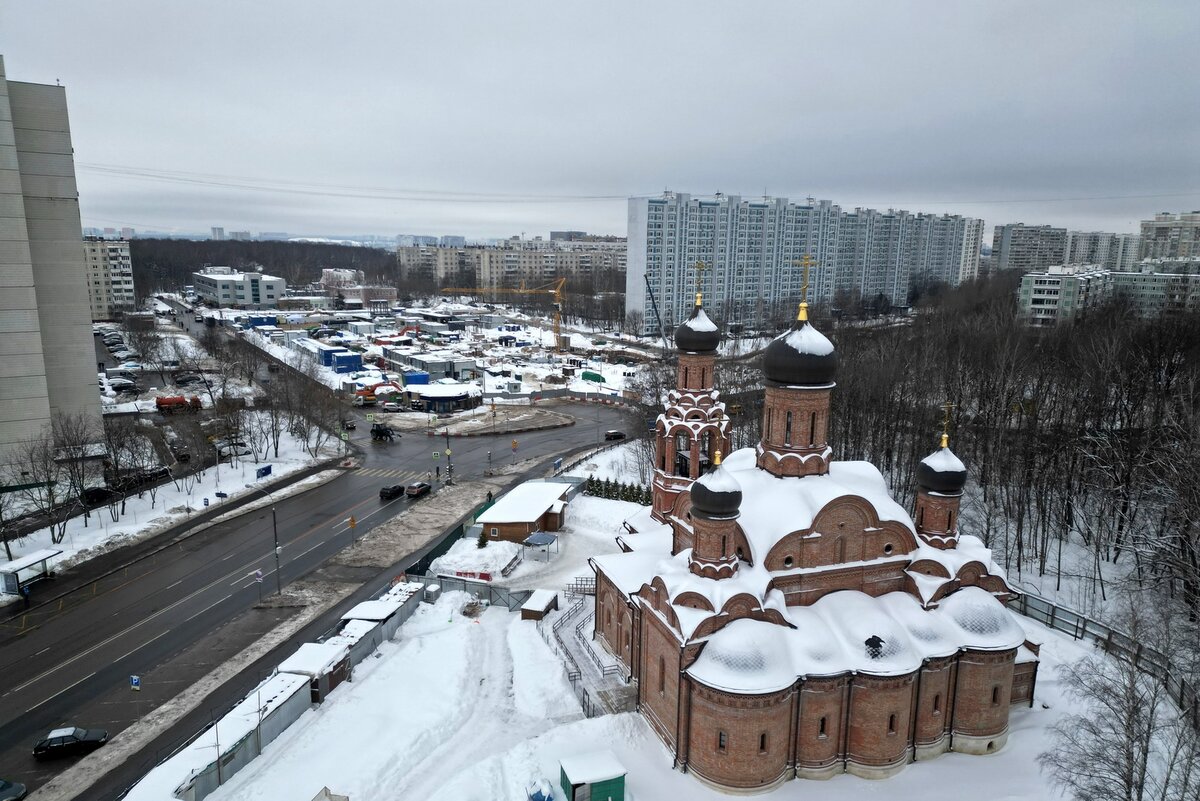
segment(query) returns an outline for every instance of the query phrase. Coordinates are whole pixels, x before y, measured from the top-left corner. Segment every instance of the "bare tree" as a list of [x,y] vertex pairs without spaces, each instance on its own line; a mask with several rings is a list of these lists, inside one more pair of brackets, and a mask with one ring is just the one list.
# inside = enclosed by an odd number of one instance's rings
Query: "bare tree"
[[46,521],[50,530],[52,543],[59,544],[65,536],[69,514],[67,482],[62,462],[58,458],[57,448],[48,430],[19,442],[18,448],[22,465],[21,477],[24,488],[20,493],[29,507]]
[[[67,497],[79,499],[82,504],[82,495],[94,472],[91,460],[101,456],[102,437],[94,418],[81,412],[64,412],[52,417],[51,434],[66,485],[65,489]],[[90,512],[84,504],[84,525],[90,520]]]

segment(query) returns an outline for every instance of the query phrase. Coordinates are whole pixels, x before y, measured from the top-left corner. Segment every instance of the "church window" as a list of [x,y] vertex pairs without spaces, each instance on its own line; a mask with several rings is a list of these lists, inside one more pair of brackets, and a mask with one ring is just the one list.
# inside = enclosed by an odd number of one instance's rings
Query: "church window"
[[767,732],[761,732],[759,740],[759,753],[763,754],[767,753]]
[[992,698],[992,705],[999,705],[1000,693],[1000,688],[998,685],[993,687]]
[[815,440],[816,412],[812,412],[810,417],[809,440],[809,444],[810,446],[814,444]]
[[658,665],[659,673],[658,690],[661,695],[665,694],[665,665],[663,657],[659,657]]
[[721,556],[724,557],[726,553],[727,539],[727,535],[722,535],[721,540]]
[[953,511],[948,512],[947,528],[948,532],[953,530]]
[[739,560],[745,560],[744,550],[739,546],[736,550],[736,555]]
[[823,716],[819,720],[819,725],[818,738],[827,738],[827,718]]
[[896,714],[890,714],[888,722],[888,735],[896,735]]
[[933,713],[936,717],[936,715],[940,715],[941,711],[941,706],[940,693],[934,695],[933,702]]
[[769,407],[766,411],[766,438],[769,442],[772,432],[772,424],[773,412]]
[[792,411],[786,412],[785,437],[784,441],[785,445],[791,445],[792,433]]
[[689,387],[689,368],[684,367],[683,372],[683,384],[685,388]]
[[919,528],[923,525],[923,520],[924,508],[923,506],[918,509],[917,518],[917,524]]
[[894,548],[892,543],[886,543],[883,548],[884,555],[889,555],[893,553]]
[[792,556],[789,555],[784,557],[783,563],[785,568],[791,568],[794,564],[794,560]]
[[718,751],[725,752],[727,745],[727,734],[723,731],[718,731],[717,745]]
[[845,540],[840,537],[836,541],[835,549],[836,553],[836,561],[839,563],[845,562]]

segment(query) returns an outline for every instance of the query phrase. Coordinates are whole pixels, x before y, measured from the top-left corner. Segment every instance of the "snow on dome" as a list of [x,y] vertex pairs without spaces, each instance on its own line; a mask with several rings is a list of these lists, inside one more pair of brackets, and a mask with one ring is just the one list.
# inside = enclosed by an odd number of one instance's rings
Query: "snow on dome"
[[966,467],[962,461],[947,447],[943,447],[921,460],[921,463],[926,465],[936,472],[966,472]]
[[711,321],[702,308],[698,307],[696,313],[685,321],[682,325],[698,332],[716,332],[719,330],[716,324]]
[[786,648],[785,639],[788,630],[777,625],[748,619],[740,619],[732,622],[711,636],[697,660],[688,670],[689,674],[704,684],[715,688],[741,692],[771,692],[788,687],[796,681],[797,675]]
[[741,486],[729,471],[722,465],[716,469],[699,477],[695,483],[701,484],[713,493],[741,493]]
[[1013,618],[1011,613],[1006,609],[989,593],[979,587],[965,587],[952,594],[941,602],[939,612],[954,621],[968,636],[973,647],[998,649],[1014,648],[1022,644],[1025,638],[1023,629]]
[[834,347],[831,341],[811,325],[806,324],[798,328],[793,328],[781,335],[782,340],[799,353],[821,356],[829,355],[834,353]]

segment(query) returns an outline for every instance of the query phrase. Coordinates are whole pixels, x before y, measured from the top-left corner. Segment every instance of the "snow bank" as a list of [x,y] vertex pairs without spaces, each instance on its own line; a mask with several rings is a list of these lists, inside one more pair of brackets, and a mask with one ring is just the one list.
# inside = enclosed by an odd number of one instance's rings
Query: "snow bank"
[[515,617],[508,626],[507,641],[513,664],[513,695],[516,709],[520,714],[539,719],[561,716],[565,713],[579,713],[579,706],[565,677],[562,663],[537,632],[536,623]]

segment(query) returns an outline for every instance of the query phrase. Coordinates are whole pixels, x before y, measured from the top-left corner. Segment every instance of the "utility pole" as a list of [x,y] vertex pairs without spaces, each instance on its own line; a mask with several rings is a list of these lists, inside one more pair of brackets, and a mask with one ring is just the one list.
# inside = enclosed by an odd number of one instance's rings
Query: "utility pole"
[[278,537],[276,508],[274,499],[271,493],[260,487],[252,486],[250,488],[264,494],[271,501],[271,509],[273,540],[274,546],[275,568],[277,588],[277,595],[281,595],[280,554],[281,550]]

